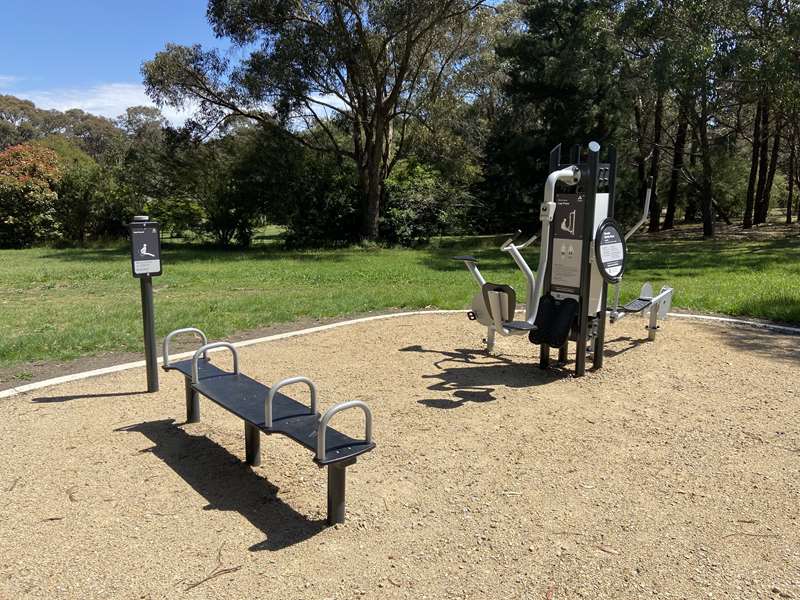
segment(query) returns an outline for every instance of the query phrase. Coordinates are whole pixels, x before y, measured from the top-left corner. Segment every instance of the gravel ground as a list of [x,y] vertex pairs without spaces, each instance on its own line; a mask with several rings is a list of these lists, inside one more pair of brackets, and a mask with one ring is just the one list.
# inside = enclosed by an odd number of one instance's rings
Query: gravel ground
[[[142,369],[82,381],[0,401],[0,598],[361,598],[588,598],[800,598],[800,456],[798,339],[750,330],[678,321],[667,321],[655,344],[644,342],[643,322],[634,318],[609,327],[605,368],[580,379],[535,367],[537,351],[523,338],[501,338],[494,358],[479,352],[482,331],[461,314],[390,319],[241,349],[242,370],[263,382],[303,373],[317,381],[322,409],[348,399],[361,398],[372,405],[378,448],[348,469],[348,523],[324,528],[326,473],[315,466],[308,451],[277,435],[262,440],[263,466],[252,469],[243,464],[242,422],[206,401],[201,424],[183,425],[183,380],[177,373],[163,374],[160,394],[144,394]],[[337,416],[337,425],[354,434],[360,430],[359,414]]]

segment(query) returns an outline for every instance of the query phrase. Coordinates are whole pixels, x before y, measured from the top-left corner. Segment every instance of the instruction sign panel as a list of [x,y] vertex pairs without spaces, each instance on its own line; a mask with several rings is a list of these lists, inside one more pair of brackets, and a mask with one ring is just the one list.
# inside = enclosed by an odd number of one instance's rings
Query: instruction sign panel
[[612,219],[606,219],[598,229],[596,240],[596,257],[599,270],[604,279],[610,283],[617,283],[622,275],[624,268],[626,253],[624,238],[617,224]]
[[130,224],[131,240],[131,252],[133,276],[139,278],[149,276],[155,276],[163,274],[160,257],[160,225],[155,222],[135,222]]
[[553,291],[572,294],[579,294],[582,262],[582,244],[584,221],[585,205],[583,192],[575,194],[558,194],[555,199],[556,207],[552,226],[553,230],[553,237],[550,284]]

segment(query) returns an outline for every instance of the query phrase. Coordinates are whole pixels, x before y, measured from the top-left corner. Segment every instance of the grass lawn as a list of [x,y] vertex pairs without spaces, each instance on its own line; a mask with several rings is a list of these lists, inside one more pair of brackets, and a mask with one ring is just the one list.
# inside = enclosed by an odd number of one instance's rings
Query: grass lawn
[[[509,282],[518,290],[524,290],[522,278],[509,257],[498,250],[499,238],[446,239],[423,249],[357,249],[285,252],[273,244],[262,244],[248,251],[224,251],[166,243],[163,250],[164,275],[155,279],[156,320],[159,337],[178,327],[199,326],[215,340],[231,333],[304,317],[328,317],[389,308],[412,309],[426,307],[465,308],[477,288],[462,263],[451,261],[450,256],[466,252],[475,254],[488,281]],[[141,350],[141,326],[138,282],[131,277],[127,244],[116,247],[83,250],[43,248],[0,252],[0,368],[31,361],[68,359],[102,352]],[[623,301],[637,295],[641,283],[650,279],[656,288],[667,282],[676,288],[674,305],[692,311],[744,315],[800,324],[800,245],[796,236],[766,241],[713,241],[689,240],[633,241],[630,245],[630,261],[623,288]],[[529,254],[529,264],[536,264],[535,250]]]

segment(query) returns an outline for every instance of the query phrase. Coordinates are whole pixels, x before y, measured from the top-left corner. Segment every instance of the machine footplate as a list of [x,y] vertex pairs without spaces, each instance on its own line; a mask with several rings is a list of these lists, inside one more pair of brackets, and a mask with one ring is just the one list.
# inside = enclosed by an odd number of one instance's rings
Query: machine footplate
[[537,329],[536,325],[528,323],[527,321],[509,321],[503,323],[503,327],[507,329],[521,331],[533,331]]
[[652,302],[652,299],[646,298],[638,298],[621,307],[621,311],[628,313],[637,313],[642,311],[651,306]]

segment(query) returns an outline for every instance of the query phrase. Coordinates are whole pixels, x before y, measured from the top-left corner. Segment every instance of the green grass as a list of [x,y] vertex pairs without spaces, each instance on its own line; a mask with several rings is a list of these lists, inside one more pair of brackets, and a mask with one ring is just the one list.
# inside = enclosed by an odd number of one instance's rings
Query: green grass
[[[475,254],[488,281],[508,282],[523,291],[523,279],[508,256],[497,250],[500,238],[445,239],[425,249],[359,249],[285,252],[267,240],[248,251],[224,251],[166,243],[163,251],[164,275],[155,279],[157,333],[162,336],[174,328],[195,325],[217,339],[235,332],[304,317],[329,317],[389,308],[412,309],[424,307],[465,308],[477,288],[464,267],[449,257],[464,252]],[[36,360],[61,360],[110,351],[141,350],[141,327],[138,283],[131,276],[127,245],[109,248],[64,250],[45,248],[0,252],[0,367]],[[676,288],[674,305],[694,311],[750,316],[800,324],[800,246],[796,237],[756,242],[709,241],[634,241],[630,247],[631,259],[623,288],[623,300],[637,295],[641,283],[650,279],[657,288],[666,282]],[[529,255],[530,264],[536,264],[535,251]]]

